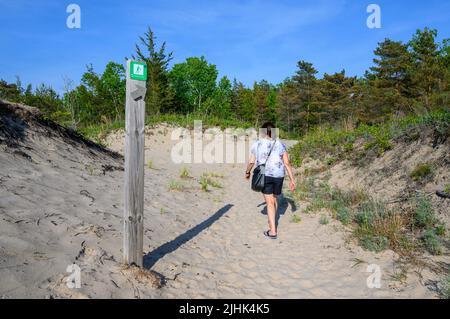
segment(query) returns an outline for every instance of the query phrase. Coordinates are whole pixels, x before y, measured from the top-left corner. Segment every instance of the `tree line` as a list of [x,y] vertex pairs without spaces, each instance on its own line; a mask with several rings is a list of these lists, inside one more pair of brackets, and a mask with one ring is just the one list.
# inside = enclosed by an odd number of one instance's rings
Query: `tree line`
[[[287,132],[299,135],[318,125],[349,125],[372,124],[383,122],[394,116],[428,112],[449,107],[450,65],[450,38],[438,43],[436,30],[427,28],[417,31],[407,43],[386,39],[378,44],[374,52],[373,66],[361,77],[348,77],[345,70],[332,74],[324,74],[321,78],[311,62],[299,61],[295,72],[281,83],[275,85],[263,80],[248,87],[236,79],[231,80],[225,76],[219,79],[217,67],[203,57],[192,57],[170,67],[174,52],[168,52],[165,42],[158,46],[156,37],[150,28],[136,43],[135,54],[130,57],[146,62],[148,69],[146,109],[148,117],[164,114],[197,114],[201,118],[210,116],[247,122],[256,127],[263,122],[270,120]],[[122,63],[109,62],[102,73],[96,73],[92,65],[88,66],[77,87],[70,79],[64,79],[64,92],[61,96],[49,86],[42,84],[34,89],[29,85],[23,88],[19,79],[16,84],[0,80],[0,98],[38,107],[47,117],[74,128],[124,119],[125,81],[125,69]]]

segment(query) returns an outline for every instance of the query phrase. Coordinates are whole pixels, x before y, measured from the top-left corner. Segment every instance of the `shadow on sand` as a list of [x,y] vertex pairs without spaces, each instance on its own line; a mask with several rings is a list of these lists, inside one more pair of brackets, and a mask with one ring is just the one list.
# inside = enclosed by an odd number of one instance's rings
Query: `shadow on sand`
[[196,236],[201,232],[212,225],[215,222],[222,217],[225,213],[229,211],[233,205],[229,204],[223,207],[207,219],[201,223],[190,229],[169,242],[162,245],[144,256],[144,260],[143,262],[144,268],[148,269],[152,268],[155,263],[166,255],[174,251],[187,242]]

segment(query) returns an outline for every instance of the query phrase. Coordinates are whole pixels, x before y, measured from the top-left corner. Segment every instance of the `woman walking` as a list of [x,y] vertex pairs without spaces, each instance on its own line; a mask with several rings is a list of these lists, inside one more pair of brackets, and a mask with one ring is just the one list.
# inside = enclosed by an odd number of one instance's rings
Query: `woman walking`
[[293,176],[288,154],[285,145],[275,137],[273,132],[275,128],[272,123],[268,122],[263,125],[261,130],[262,136],[252,145],[250,157],[246,172],[246,179],[250,179],[251,171],[255,164],[257,168],[260,164],[265,164],[265,170],[264,187],[262,191],[267,207],[269,230],[263,232],[265,236],[272,239],[277,239],[276,216],[278,205],[277,198],[282,192],[282,188],[286,170],[290,180],[290,190],[294,191],[296,187]]

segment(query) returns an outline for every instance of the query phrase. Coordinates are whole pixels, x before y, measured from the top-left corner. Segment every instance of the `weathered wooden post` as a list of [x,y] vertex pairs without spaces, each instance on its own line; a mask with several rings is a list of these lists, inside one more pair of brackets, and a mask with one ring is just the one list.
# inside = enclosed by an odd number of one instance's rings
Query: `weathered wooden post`
[[144,202],[144,136],[145,114],[145,102],[147,71],[146,63],[129,60],[127,61],[126,84],[126,102],[125,115],[126,119],[125,128],[125,174],[124,189],[125,193],[124,206],[124,233],[123,262],[129,265],[134,264],[140,267],[143,267],[143,226],[144,218],[143,214]]

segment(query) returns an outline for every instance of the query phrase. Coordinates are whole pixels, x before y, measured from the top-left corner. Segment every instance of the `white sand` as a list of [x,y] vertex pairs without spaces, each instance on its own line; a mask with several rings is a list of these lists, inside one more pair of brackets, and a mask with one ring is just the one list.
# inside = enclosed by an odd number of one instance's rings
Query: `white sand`
[[[400,272],[394,262],[396,255],[390,251],[378,254],[367,252],[347,240],[349,234],[339,223],[333,221],[324,226],[319,223],[319,215],[302,214],[303,205],[294,208],[285,201],[280,205],[279,240],[268,240],[262,234],[267,228],[267,217],[261,213],[264,208],[262,196],[250,190],[249,184],[243,177],[244,165],[216,164],[212,165],[173,165],[170,160],[171,141],[169,132],[157,127],[146,139],[146,160],[153,161],[153,169],[145,168],[145,265],[165,279],[163,287],[158,289],[154,273],[125,268],[120,264],[122,243],[122,171],[116,170],[103,174],[101,166],[107,163],[120,167],[122,159],[113,160],[96,151],[91,154],[85,146],[68,144],[59,137],[43,137],[36,128],[21,143],[34,149],[24,149],[33,161],[12,153],[12,149],[0,143],[0,298],[219,298],[434,298],[438,296],[411,270],[404,284],[396,281],[391,276]],[[224,188],[202,193],[198,180],[205,171],[223,174],[224,178],[215,178]],[[65,284],[66,267],[73,262],[80,266],[82,287],[78,289],[69,289]],[[366,284],[368,263],[382,267],[381,289],[369,289]],[[183,166],[187,166],[192,177],[182,181],[187,188],[183,191],[167,191],[171,180],[180,180],[179,173]],[[116,134],[110,138],[111,148],[121,152],[123,136]],[[295,211],[302,219],[300,223],[290,222]]]

